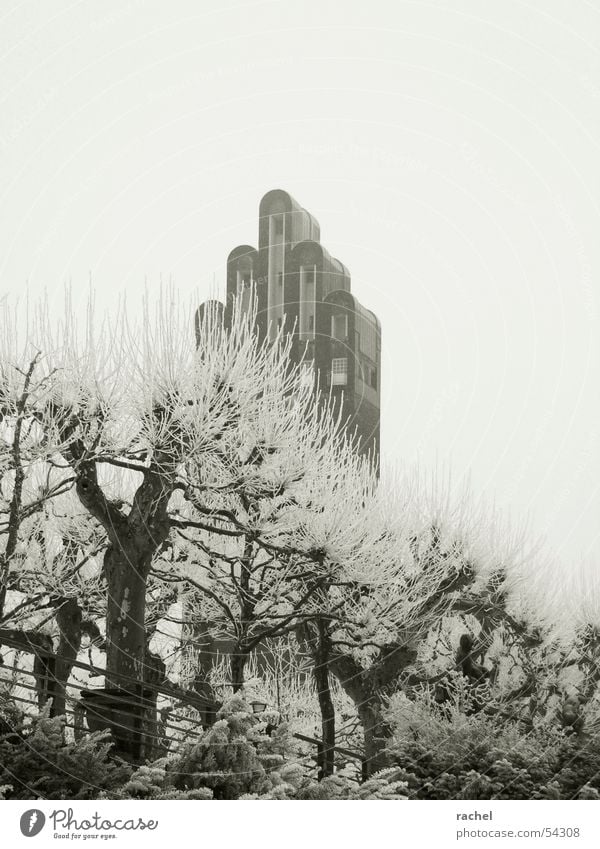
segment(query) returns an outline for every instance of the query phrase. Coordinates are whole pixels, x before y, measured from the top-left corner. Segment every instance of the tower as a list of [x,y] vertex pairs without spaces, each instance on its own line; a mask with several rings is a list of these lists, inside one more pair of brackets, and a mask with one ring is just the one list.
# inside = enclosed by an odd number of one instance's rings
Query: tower
[[301,362],[307,378],[320,387],[319,391],[331,393],[350,431],[356,435],[361,452],[368,453],[377,467],[379,462],[380,436],[381,328],[376,315],[361,305],[351,291],[351,278],[348,269],[338,260],[332,257],[320,243],[319,223],[286,192],[278,189],[267,192],[259,204],[258,248],[243,244],[231,250],[227,262],[227,302],[236,297],[249,299],[255,291],[258,304],[257,328],[261,338],[273,338],[281,326],[293,335],[291,357],[296,364]]

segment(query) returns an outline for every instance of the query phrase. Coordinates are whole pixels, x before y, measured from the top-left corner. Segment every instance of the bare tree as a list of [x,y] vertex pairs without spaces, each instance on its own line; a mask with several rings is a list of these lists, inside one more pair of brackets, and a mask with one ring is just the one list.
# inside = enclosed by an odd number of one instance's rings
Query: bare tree
[[[205,311],[198,350],[185,314],[162,302],[153,318],[146,309],[141,329],[132,328],[124,312],[113,324],[98,328],[90,313],[85,329],[81,332],[67,310],[64,323],[53,332],[44,314],[29,333],[27,342],[43,353],[29,361],[29,373],[17,361],[16,368],[45,388],[32,400],[29,418],[35,425],[49,465],[58,470],[62,489],[72,486],[80,502],[106,535],[102,572],[107,589],[106,640],[108,681],[118,686],[143,680],[146,646],[147,583],[153,562],[166,549],[172,531],[200,530],[246,540],[247,563],[250,544],[266,551],[277,549],[271,528],[259,528],[248,502],[243,516],[233,520],[207,499],[218,490],[236,489],[243,507],[242,493],[265,483],[253,483],[258,465],[247,456],[239,467],[245,448],[261,450],[265,428],[273,427],[273,440],[292,438],[291,423],[299,414],[292,402],[305,404],[308,392],[302,393],[297,372],[289,368],[289,341],[283,337],[276,343],[258,343],[253,314],[234,307],[230,330],[225,332],[217,311]],[[278,475],[287,473],[280,465]]]
[[[375,488],[364,512],[353,514],[372,531],[377,528],[377,538],[354,550],[363,566],[362,574],[356,567],[342,572],[323,598],[322,622],[328,625],[321,640],[326,639],[329,668],[354,702],[363,727],[366,759],[370,772],[383,766],[381,753],[387,743],[383,713],[386,700],[397,688],[434,683],[438,679],[423,666],[423,650],[429,638],[449,616],[467,614],[480,620],[479,632],[487,650],[492,639],[484,627],[495,629],[500,622],[512,621],[516,629],[521,627],[507,609],[506,596],[511,586],[505,570],[502,586],[497,582],[501,564],[506,571],[505,549],[493,551],[494,536],[490,525],[466,495],[454,498],[435,480],[430,488],[405,481],[399,486],[385,482]],[[448,665],[455,667],[456,659],[453,653]],[[492,601],[497,607],[492,614]]]

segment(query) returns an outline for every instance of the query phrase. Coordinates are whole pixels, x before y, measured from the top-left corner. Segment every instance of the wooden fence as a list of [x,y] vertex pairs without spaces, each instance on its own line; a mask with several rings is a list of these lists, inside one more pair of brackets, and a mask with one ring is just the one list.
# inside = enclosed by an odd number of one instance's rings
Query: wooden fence
[[[56,676],[57,664],[63,660],[54,652],[10,631],[0,629],[0,645],[29,656],[31,670],[18,663],[18,654],[12,666],[0,664],[0,706],[2,701],[15,703],[25,716],[34,716],[49,703],[49,716],[57,715],[53,703],[59,702],[67,731],[76,740],[87,732],[109,729],[112,735],[116,752],[122,757],[134,763],[139,763],[177,751],[182,744],[202,737],[205,730],[213,724],[220,704],[206,699],[199,694],[168,683],[143,683],[129,678],[129,689],[92,688],[73,681],[73,671],[85,672],[88,679],[104,677],[106,670],[76,660],[69,663],[72,668],[69,682],[65,683]],[[325,751],[321,740],[296,732],[294,738],[312,747],[316,754],[303,756],[307,766],[316,765],[318,779],[322,779],[325,760]],[[345,761],[352,760],[360,762],[362,781],[367,777],[366,763],[362,754],[336,745],[332,750]]]

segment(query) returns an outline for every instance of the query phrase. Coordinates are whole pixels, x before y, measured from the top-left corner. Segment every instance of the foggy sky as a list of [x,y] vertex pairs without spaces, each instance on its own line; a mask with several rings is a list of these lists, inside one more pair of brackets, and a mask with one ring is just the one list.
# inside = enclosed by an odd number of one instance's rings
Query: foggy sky
[[185,297],[224,291],[226,254],[238,243],[257,244],[258,201],[269,188],[285,188],[320,221],[323,245],[351,269],[354,294],[381,317],[383,334],[382,437],[384,461],[451,467],[456,480],[470,474],[473,486],[517,517],[527,516],[567,565],[598,559],[599,472],[599,209],[600,8],[581,0],[389,2],[238,2],[226,7],[214,0],[118,0],[39,3],[0,4],[0,262],[2,295],[50,293],[60,307],[64,283],[70,283],[82,307],[92,280],[100,308],[112,309],[120,291],[135,306],[146,284],[151,292],[171,278]]

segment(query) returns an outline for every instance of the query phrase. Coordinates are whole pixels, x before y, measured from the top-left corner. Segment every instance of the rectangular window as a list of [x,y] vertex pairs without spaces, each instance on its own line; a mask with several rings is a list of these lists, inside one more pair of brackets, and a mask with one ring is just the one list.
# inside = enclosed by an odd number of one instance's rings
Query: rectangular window
[[331,319],[331,334],[332,338],[341,341],[345,341],[348,336],[348,317],[346,313],[333,315]]
[[236,292],[239,299],[240,299],[242,311],[246,313],[249,309],[251,301],[252,283],[252,272],[249,270],[237,270],[237,283]]
[[347,385],[347,358],[332,358],[331,375],[331,386],[343,386]]
[[273,339],[277,331],[277,317],[282,314],[284,303],[285,275],[285,254],[286,250],[285,239],[285,219],[283,214],[275,214],[270,216],[269,223],[269,241],[267,274],[268,278],[267,301],[267,321],[270,329],[269,334]]
[[242,294],[245,290],[251,287],[252,283],[252,271],[243,271],[237,270],[237,293],[238,295]]
[[370,384],[372,388],[377,389],[377,369],[375,368],[371,368],[370,371]]
[[300,368],[300,378],[302,386],[306,386],[311,387],[314,385],[314,361],[308,360],[301,363]]
[[299,309],[299,335],[301,340],[310,340],[314,338],[315,313],[316,308],[315,295],[315,265],[307,266],[302,265],[300,268]]
[[359,344],[361,353],[373,361],[377,361],[377,350],[378,346],[377,331],[377,326],[373,319],[368,315],[361,308],[361,312],[357,318],[357,328],[359,335]]

